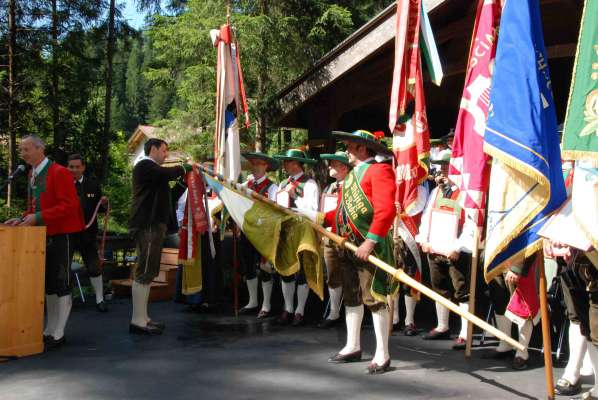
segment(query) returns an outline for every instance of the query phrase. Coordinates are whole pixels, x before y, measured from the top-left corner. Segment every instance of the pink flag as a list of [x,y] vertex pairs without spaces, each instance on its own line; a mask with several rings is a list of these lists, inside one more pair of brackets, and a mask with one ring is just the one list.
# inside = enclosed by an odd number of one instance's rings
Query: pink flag
[[463,194],[461,200],[468,216],[474,220],[479,227],[483,227],[489,178],[489,157],[483,152],[484,134],[488,110],[490,89],[495,56],[501,10],[500,0],[479,0],[465,82],[455,133],[449,170],[449,178],[459,187]]

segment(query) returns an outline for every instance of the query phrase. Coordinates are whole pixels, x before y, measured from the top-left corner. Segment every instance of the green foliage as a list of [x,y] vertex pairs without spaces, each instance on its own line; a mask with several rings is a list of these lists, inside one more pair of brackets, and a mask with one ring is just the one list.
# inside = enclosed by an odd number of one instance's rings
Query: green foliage
[[111,209],[109,227],[110,231],[122,233],[128,231],[127,227],[131,196],[131,175],[132,169],[129,155],[127,149],[127,143],[124,132],[121,131],[116,133],[115,138],[111,144],[110,151],[110,168],[106,183],[103,187],[103,194],[109,198]]

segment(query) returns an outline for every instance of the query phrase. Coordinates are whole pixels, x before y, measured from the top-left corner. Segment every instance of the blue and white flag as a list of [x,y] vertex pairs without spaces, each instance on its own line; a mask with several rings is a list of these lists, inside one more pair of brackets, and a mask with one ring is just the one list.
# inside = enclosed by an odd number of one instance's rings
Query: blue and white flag
[[541,248],[541,239],[537,233],[549,217],[567,198],[561,168],[561,161],[555,109],[551,86],[547,55],[544,44],[540,14],[539,0],[507,0],[503,10],[493,79],[490,96],[490,106],[485,136],[484,151],[493,157],[489,193],[485,259],[485,278],[488,282],[512,265],[518,265]]

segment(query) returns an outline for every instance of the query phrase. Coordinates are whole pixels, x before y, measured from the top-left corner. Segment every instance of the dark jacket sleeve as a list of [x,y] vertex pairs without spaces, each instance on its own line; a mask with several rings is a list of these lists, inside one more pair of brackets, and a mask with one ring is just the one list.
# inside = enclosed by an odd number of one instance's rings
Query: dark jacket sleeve
[[185,169],[181,166],[165,167],[161,166],[150,160],[144,160],[139,163],[145,163],[142,167],[139,172],[141,172],[140,177],[141,182],[148,183],[157,184],[166,181],[166,182],[174,180],[181,176],[185,175]]

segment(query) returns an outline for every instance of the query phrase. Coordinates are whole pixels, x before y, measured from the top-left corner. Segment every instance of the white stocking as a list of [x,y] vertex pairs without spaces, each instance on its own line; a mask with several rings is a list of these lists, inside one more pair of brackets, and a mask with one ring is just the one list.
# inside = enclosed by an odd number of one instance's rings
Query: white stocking
[[580,376],[580,369],[587,350],[587,340],[581,333],[580,324],[571,322],[568,330],[569,354],[569,359],[562,378],[566,380],[572,384],[576,384]]
[[389,322],[390,316],[386,306],[381,309],[372,313],[373,320],[376,339],[376,351],[372,362],[378,365],[382,365],[390,359],[388,346],[389,334]]
[[363,318],[364,310],[363,304],[355,307],[345,306],[346,323],[347,333],[347,341],[345,346],[338,352],[341,354],[349,354],[357,351],[361,349],[360,344],[361,323]]

